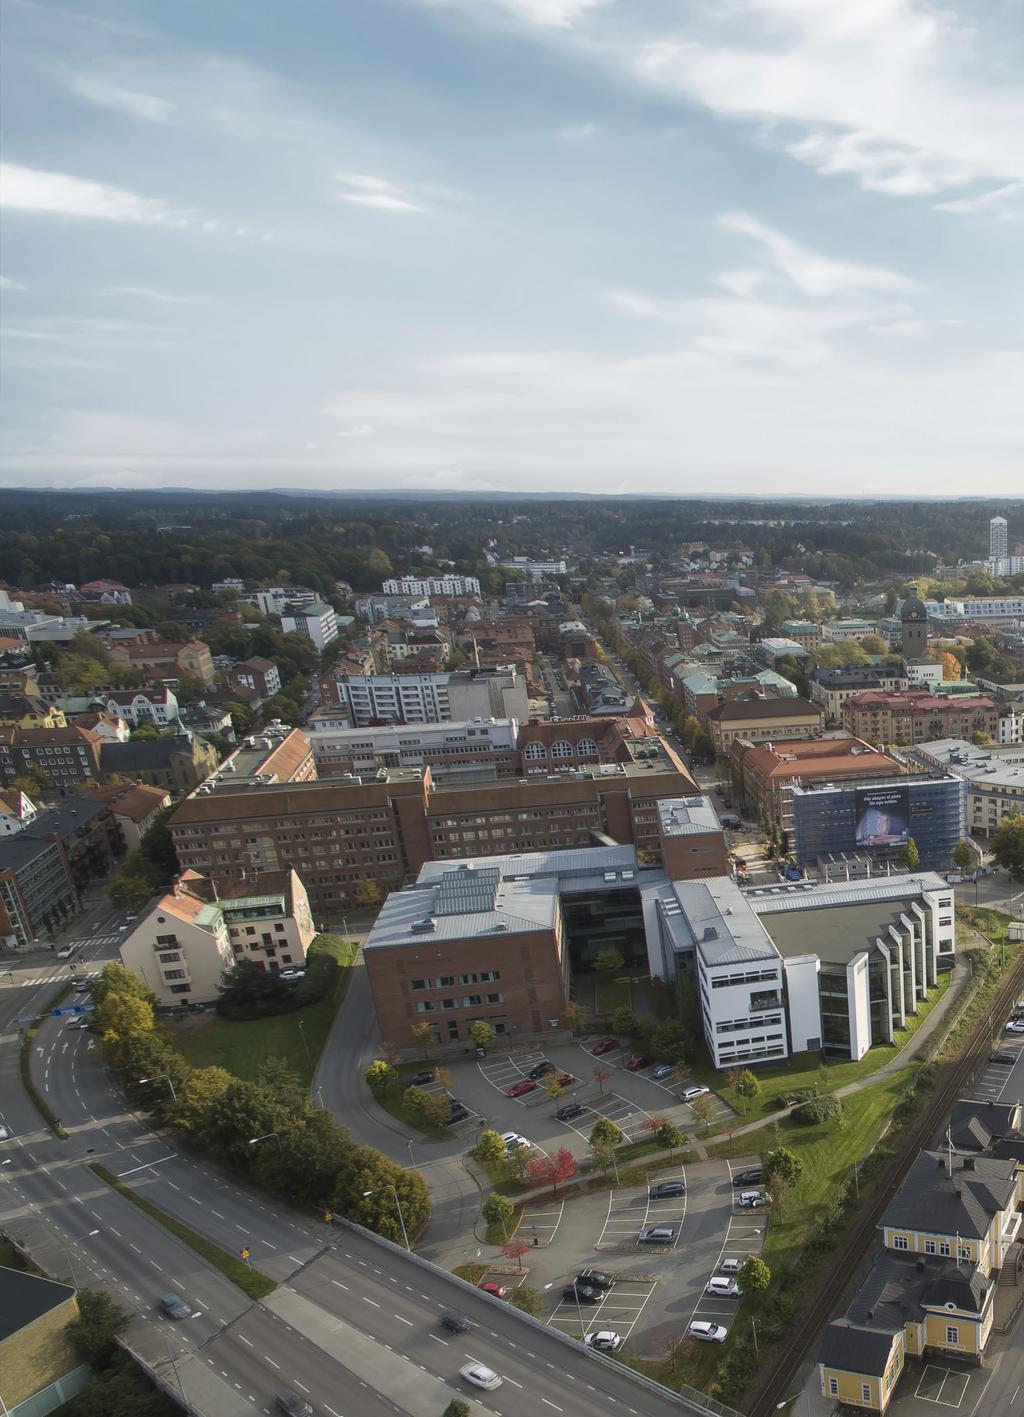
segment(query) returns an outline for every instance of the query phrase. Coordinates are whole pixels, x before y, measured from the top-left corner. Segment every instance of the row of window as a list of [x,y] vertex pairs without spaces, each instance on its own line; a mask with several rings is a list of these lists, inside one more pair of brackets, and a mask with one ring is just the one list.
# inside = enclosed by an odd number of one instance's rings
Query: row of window
[[[950,1258],[952,1251],[950,1241],[942,1239],[938,1240],[926,1239],[924,1243],[924,1254]],[[902,1251],[909,1251],[910,1247],[908,1235],[892,1235],[892,1249]],[[974,1260],[972,1248],[969,1244],[958,1243],[958,1262]]]
[[477,994],[464,996],[460,999],[456,997],[442,999],[438,1001],[422,1000],[417,1003],[417,1011],[422,1013],[459,1008],[476,1007],[499,1004],[503,1002],[503,995],[499,993],[489,993],[485,996]]
[[778,982],[779,973],[776,968],[771,969],[712,977],[711,984],[713,989],[765,982]]
[[551,744],[550,750],[541,742],[531,742],[526,745],[523,751],[524,760],[542,760],[549,757],[553,759],[590,758],[598,756],[598,748],[594,739],[584,738],[579,741],[575,747],[566,740],[558,740]]
[[440,976],[433,979],[414,979],[410,981],[411,990],[421,990],[431,988],[445,988],[460,985],[474,984],[480,982],[495,982],[501,979],[500,971],[494,970],[466,973],[456,976]]

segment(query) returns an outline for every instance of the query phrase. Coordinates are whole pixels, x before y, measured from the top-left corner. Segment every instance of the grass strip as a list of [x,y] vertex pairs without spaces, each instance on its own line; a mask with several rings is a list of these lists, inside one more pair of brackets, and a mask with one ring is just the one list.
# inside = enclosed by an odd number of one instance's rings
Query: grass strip
[[90,1169],[103,1181],[122,1195],[218,1270],[253,1300],[259,1300],[271,1293],[278,1285],[263,1273],[196,1232],[141,1196],[100,1163],[89,1163]]
[[51,1010],[57,1008],[74,987],[75,981],[71,980],[60,987],[45,1004],[41,1016],[30,1024],[23,1034],[20,1047],[19,1065],[23,1086],[30,1100],[43,1120],[58,1140],[66,1140],[70,1135],[36,1087],[31,1077],[31,1058],[32,1046],[42,1023]]

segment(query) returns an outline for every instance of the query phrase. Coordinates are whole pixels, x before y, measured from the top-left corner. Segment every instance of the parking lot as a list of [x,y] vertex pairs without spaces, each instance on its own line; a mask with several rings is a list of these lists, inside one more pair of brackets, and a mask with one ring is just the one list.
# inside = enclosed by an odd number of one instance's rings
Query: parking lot
[[[596,1251],[634,1249],[642,1244],[640,1237],[650,1227],[671,1227],[675,1232],[672,1242],[649,1247],[661,1252],[674,1250],[678,1244],[686,1211],[687,1197],[658,1200],[649,1200],[649,1186],[645,1185],[611,1190],[604,1224],[595,1243]],[[677,1170],[658,1171],[657,1181],[685,1180],[685,1174],[682,1167]]]
[[1004,1032],[999,1041],[993,1046],[992,1053],[1004,1053],[1015,1060],[1011,1063],[1000,1063],[989,1061],[970,1095],[975,1099],[988,1102],[1012,1101],[1024,1095],[1024,1038],[1020,1035]]
[[[724,1274],[723,1265],[728,1262],[741,1263],[750,1255],[760,1255],[763,1249],[768,1221],[768,1210],[741,1210],[737,1202],[741,1189],[732,1185],[733,1176],[760,1164],[760,1157],[752,1156],[728,1163],[732,1196],[732,1208],[722,1246],[712,1269],[712,1274]],[[690,1316],[690,1320],[709,1321],[731,1329],[739,1307],[739,1298],[708,1294],[702,1289]]]
[[578,1305],[574,1299],[560,1299],[548,1322],[571,1336],[581,1338],[586,1334],[597,1330],[608,1329],[618,1334],[624,1341],[629,1338],[658,1287],[659,1281],[649,1278],[624,1278],[618,1280],[611,1290],[607,1291],[599,1305]]

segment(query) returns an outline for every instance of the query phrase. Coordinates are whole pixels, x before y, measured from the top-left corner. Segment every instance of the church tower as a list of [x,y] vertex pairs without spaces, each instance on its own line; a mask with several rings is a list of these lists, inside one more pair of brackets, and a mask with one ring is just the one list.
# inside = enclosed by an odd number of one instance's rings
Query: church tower
[[904,602],[900,610],[901,630],[901,653],[905,659],[916,659],[924,656],[928,647],[928,633],[929,629],[927,609],[916,593],[916,586],[911,586],[911,594]]

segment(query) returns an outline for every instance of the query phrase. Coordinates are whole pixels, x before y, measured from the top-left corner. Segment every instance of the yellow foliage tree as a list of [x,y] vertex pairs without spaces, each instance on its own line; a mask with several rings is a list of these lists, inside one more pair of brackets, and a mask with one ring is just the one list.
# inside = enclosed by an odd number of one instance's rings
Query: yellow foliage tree
[[129,1036],[152,1031],[154,1027],[154,1015],[152,1005],[136,996],[112,991],[108,993],[96,1009],[96,1022],[104,1044],[116,1045]]
[[192,1071],[184,1087],[179,1092],[173,1107],[174,1123],[185,1130],[198,1130],[213,1104],[231,1085],[236,1079],[225,1069],[218,1066],[209,1066]]

